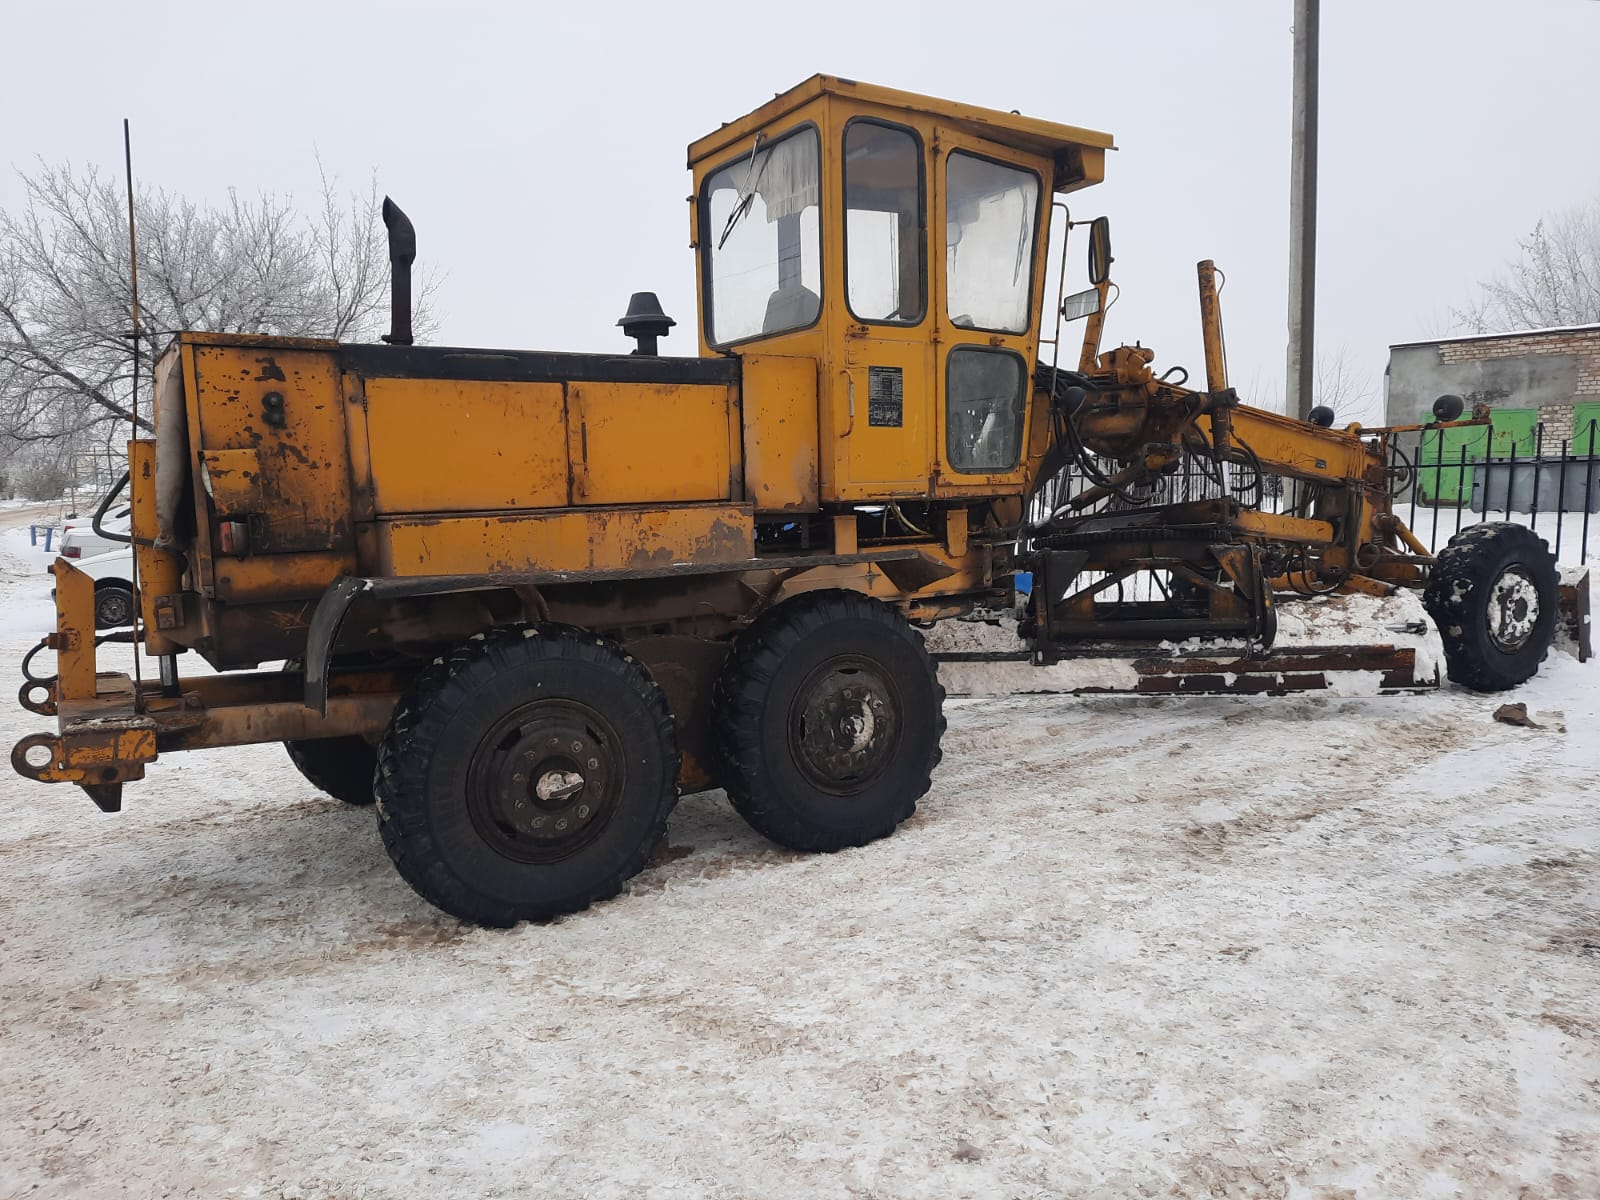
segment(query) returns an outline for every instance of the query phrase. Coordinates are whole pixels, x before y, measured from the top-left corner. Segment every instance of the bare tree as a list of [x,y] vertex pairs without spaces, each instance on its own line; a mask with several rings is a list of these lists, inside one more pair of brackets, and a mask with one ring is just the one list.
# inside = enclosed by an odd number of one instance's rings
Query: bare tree
[[1481,284],[1481,295],[1464,309],[1452,311],[1459,326],[1476,333],[1600,323],[1600,197],[1545,217],[1519,245],[1519,257],[1501,274]]
[[[322,172],[320,204],[310,215],[298,214],[289,198],[264,193],[250,200],[232,192],[223,206],[202,205],[160,190],[139,192],[135,206],[139,240],[140,322],[152,349],[178,330],[330,337],[348,341],[375,340],[387,319],[389,266],[376,181],[363,194],[341,195],[337,179]],[[19,212],[0,212],[0,432],[14,442],[56,442],[80,435],[132,416],[131,280],[125,191],[95,171],[43,164],[21,177],[26,201]],[[414,325],[421,336],[433,327],[427,304],[435,283],[426,273],[419,278]]]
[[[1381,416],[1381,398],[1371,375],[1364,373],[1353,363],[1348,343],[1342,343],[1331,353],[1324,350],[1317,354],[1314,387],[1314,404],[1334,409],[1339,426],[1355,420],[1365,424]],[[1277,413],[1283,412],[1283,379],[1276,375],[1264,380],[1262,372],[1257,369],[1243,394],[1249,404]]]
[[1351,422],[1378,423],[1382,422],[1381,398],[1370,375],[1364,374],[1352,363],[1348,345],[1343,343],[1332,354],[1322,353],[1317,356],[1315,386],[1316,403],[1333,409],[1337,425],[1342,426]]

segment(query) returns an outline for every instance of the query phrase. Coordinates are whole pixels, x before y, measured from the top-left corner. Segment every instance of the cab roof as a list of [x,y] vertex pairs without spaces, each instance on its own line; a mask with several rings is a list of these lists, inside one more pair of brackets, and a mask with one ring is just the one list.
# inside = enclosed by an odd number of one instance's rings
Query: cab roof
[[[688,149],[689,168],[746,141],[761,130],[821,96],[835,96],[924,116],[1000,145],[1049,158],[1061,165],[1082,159],[1085,150],[1102,152],[1116,148],[1111,134],[1052,122],[1015,113],[969,105],[818,73],[746,115],[693,142]],[[1064,179],[1058,178],[1057,191],[1098,181],[1097,178]]]

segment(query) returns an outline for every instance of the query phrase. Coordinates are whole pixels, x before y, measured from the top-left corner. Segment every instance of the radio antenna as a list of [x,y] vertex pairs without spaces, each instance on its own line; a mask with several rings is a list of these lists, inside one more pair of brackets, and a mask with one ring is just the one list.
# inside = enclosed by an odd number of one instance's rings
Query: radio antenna
[[[134,181],[131,163],[131,137],[129,120],[125,117],[123,122],[130,258],[132,325],[132,360],[133,368],[130,405],[131,441],[139,436],[139,395],[141,360],[141,336]],[[130,572],[134,598],[133,629],[133,643],[134,712],[143,712],[141,652],[141,620],[142,598],[139,585],[137,543],[130,545],[131,557]],[[137,481],[132,481],[130,460],[130,536],[133,519],[132,509]]]

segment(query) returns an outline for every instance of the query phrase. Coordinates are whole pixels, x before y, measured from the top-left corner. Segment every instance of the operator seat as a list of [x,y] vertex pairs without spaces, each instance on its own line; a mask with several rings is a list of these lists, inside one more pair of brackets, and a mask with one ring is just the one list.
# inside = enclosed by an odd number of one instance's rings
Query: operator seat
[[808,326],[816,320],[820,311],[820,296],[803,285],[781,287],[772,293],[767,304],[762,327],[763,334]]

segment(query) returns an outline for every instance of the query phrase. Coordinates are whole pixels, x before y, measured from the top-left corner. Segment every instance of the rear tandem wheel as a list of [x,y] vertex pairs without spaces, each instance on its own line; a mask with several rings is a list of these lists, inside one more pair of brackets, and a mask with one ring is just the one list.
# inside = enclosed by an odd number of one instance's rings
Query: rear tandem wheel
[[[362,807],[374,803],[374,780],[377,758],[375,746],[362,736],[351,735],[341,737],[287,741],[282,743],[292,763],[313,787],[348,805]],[[300,672],[303,668],[299,660],[290,660],[284,663],[284,672]]]
[[610,640],[567,626],[549,625],[501,632],[467,643],[423,672],[399,706],[379,747],[376,785],[382,841],[401,875],[422,897],[445,912],[474,923],[496,927],[573,912],[616,894],[644,865],[663,833],[676,799],[679,755],[675,728],[663,694],[643,668]]
[[740,636],[716,687],[713,717],[721,762],[720,778],[735,809],[757,830],[782,846],[803,851],[831,851],[864,844],[892,833],[915,809],[940,758],[944,692],[920,636],[901,615],[881,602],[853,592],[830,590],[802,594],[767,613]]

